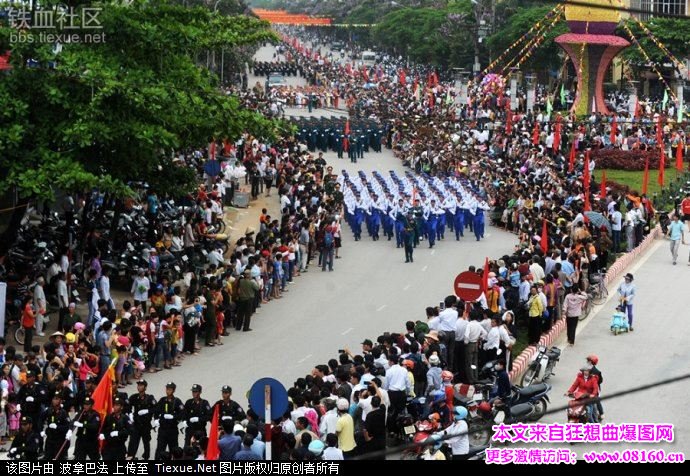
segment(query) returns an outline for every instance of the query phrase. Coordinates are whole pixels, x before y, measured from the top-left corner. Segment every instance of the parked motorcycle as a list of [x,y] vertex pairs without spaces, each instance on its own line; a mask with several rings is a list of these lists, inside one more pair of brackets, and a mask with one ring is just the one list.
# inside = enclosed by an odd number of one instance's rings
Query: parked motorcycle
[[534,361],[532,361],[522,377],[521,384],[524,386],[528,386],[533,383],[546,381],[554,374],[553,370],[560,357],[561,351],[558,347],[553,347],[549,349],[545,346],[540,346],[539,351]]

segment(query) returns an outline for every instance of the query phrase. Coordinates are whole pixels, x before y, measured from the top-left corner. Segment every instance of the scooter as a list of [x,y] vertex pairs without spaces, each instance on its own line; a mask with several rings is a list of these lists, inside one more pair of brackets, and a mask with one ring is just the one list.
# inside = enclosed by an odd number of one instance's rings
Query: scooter
[[561,350],[557,346],[547,350],[546,346],[540,346],[539,351],[534,361],[531,362],[523,377],[521,382],[524,388],[536,382],[544,382],[554,374],[553,369],[560,358]]
[[571,393],[566,395],[572,399],[568,403],[567,413],[568,423],[580,423],[582,424],[595,423],[600,423],[600,418],[597,406],[592,398],[591,400],[588,395],[577,397]]

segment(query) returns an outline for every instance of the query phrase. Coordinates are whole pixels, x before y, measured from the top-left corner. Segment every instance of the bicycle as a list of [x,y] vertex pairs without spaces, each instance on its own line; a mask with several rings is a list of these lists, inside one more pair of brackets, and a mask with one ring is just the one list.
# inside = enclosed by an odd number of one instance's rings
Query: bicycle
[[606,286],[604,281],[605,269],[602,269],[590,277],[590,284],[588,294],[592,296],[593,303],[596,305],[600,305],[604,303],[608,297],[608,290]]

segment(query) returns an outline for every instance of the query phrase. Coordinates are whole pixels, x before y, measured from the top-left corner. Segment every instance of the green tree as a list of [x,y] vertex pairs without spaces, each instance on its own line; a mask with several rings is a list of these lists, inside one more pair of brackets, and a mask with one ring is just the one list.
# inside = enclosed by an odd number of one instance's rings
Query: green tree
[[[534,6],[526,8],[517,8],[514,14],[510,15],[505,22],[488,40],[488,44],[493,52],[493,57],[496,58],[508,48],[538,22],[542,20],[554,6]],[[556,70],[562,66],[562,61],[558,54],[562,51],[553,39],[568,31],[566,23],[561,20],[545,34],[543,39],[527,60],[522,63],[521,70]],[[519,45],[508,53],[504,61],[496,66],[500,69],[509,61],[517,56],[523,45],[534,37],[530,35]]]
[[[676,58],[681,59],[690,55],[690,23],[686,20],[670,18],[655,18],[643,24]],[[625,23],[649,57],[658,67],[662,64],[671,62],[667,54],[660,48],[656,44],[634,19],[628,19]],[[617,28],[616,34],[631,41],[632,45],[624,50],[621,54],[637,70],[646,69],[649,63],[622,25]]]
[[[198,52],[223,46],[233,47],[274,38],[264,23],[245,16],[223,16],[205,9],[174,6],[158,1],[122,6],[104,3],[100,19],[104,41],[99,43],[70,43],[56,54],[53,45],[37,42],[15,42],[10,45],[12,69],[0,83],[0,107],[2,111],[0,131],[0,167],[4,173],[0,192],[16,186],[21,195],[50,198],[56,188],[69,191],[95,187],[121,195],[127,192],[126,182],[143,179],[156,181],[161,193],[182,194],[194,185],[191,171],[171,166],[171,151],[176,148],[203,145],[213,137],[236,137],[247,128],[265,136],[273,133],[273,124],[259,116],[241,109],[236,98],[223,94],[217,87],[217,80],[209,71],[196,65],[193,59]],[[5,25],[0,31],[0,45],[6,45],[14,30]]]
[[[246,130],[267,138],[275,137],[276,124],[257,114],[242,109],[237,98],[225,94],[219,89],[216,76],[194,61],[200,53],[225,47],[230,48],[276,39],[265,22],[245,16],[224,16],[204,8],[187,8],[157,0],[135,2],[127,6],[110,3],[99,4],[102,41],[63,44],[60,52],[54,44],[42,43],[33,31],[33,42],[9,41],[20,32],[6,23],[0,25],[0,51],[10,49],[12,69],[4,74],[0,85],[0,194],[16,189],[23,198],[51,199],[56,191],[82,191],[94,187],[118,197],[131,193],[127,183],[146,179],[159,193],[179,197],[195,187],[194,171],[172,164],[172,151],[179,148],[204,146],[212,138],[236,138]],[[55,28],[44,33],[64,33]]]

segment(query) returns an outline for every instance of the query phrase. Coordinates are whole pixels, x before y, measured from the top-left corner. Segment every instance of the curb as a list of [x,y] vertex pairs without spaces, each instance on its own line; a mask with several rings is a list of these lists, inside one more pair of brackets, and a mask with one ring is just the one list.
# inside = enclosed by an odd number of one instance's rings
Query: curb
[[[513,361],[513,369],[509,374],[511,382],[515,383],[522,375],[535,357],[538,351],[538,346],[543,345],[548,347],[557,340],[566,328],[565,319],[559,319],[548,333],[542,335],[537,346],[530,346],[524,349]],[[620,257],[608,270],[604,277],[604,281],[607,287],[614,281],[618,279],[623,272],[639,257],[647,252],[647,251],[657,238],[661,236],[661,229],[658,224],[634,250]]]

